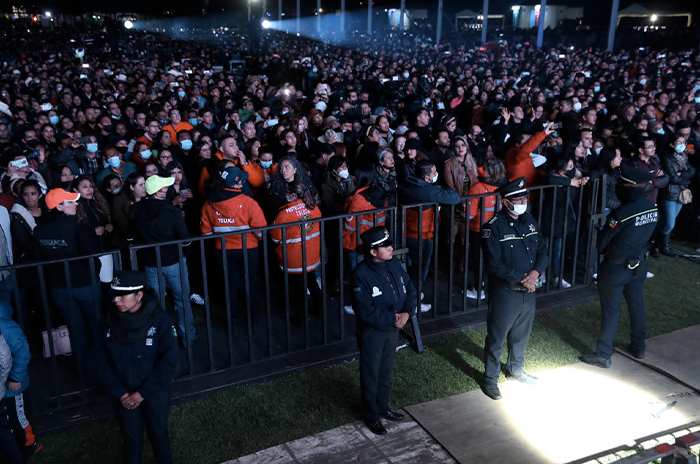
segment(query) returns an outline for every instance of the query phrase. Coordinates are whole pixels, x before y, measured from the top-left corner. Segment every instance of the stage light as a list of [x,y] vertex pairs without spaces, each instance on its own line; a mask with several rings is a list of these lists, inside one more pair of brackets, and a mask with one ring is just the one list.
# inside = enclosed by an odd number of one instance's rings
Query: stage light
[[44,13],[46,18],[50,18],[52,17],[52,13],[49,11],[47,11]]
[[130,20],[125,20],[123,24],[126,29],[128,30],[132,29],[134,25],[132,21]]
[[271,26],[271,22],[268,20],[263,20],[262,23],[262,28],[265,29],[269,29]]
[[651,17],[651,21],[654,22],[658,19],[658,16],[655,14],[654,13]]
[[520,6],[512,6],[512,11],[518,11],[520,10]]

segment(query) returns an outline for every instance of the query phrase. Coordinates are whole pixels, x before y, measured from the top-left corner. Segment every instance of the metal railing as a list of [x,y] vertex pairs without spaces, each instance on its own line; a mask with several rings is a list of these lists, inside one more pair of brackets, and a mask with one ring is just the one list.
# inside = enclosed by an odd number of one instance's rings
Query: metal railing
[[[205,304],[189,312],[189,294],[176,294],[165,285],[158,285],[157,296],[164,307],[173,314],[176,301],[182,306],[184,327],[180,367],[176,382],[236,369],[266,360],[282,359],[315,348],[326,349],[354,338],[355,318],[344,312],[344,307],[351,304],[349,285],[352,253],[343,253],[343,237],[347,217],[355,217],[354,226],[360,231],[363,216],[367,227],[384,223],[396,241],[396,255],[410,268],[423,268],[423,238],[418,240],[417,254],[408,250],[407,217],[408,211],[440,206],[430,203],[394,207],[174,241],[133,246],[129,249],[131,269],[144,269],[144,254],[156,255],[153,269],[161,283],[164,275],[163,255],[175,253],[180,288],[201,292]],[[90,416],[90,403],[105,399],[89,367],[89,354],[76,349],[81,343],[72,343],[74,356],[57,356],[50,335],[60,316],[55,307],[68,308],[69,317],[65,319],[73,340],[85,335],[72,333],[71,327],[81,327],[75,319],[88,317],[73,285],[72,262],[87,264],[93,297],[93,309],[96,319],[105,313],[108,301],[102,297],[96,260],[106,252],[94,255],[4,267],[0,270],[10,270],[14,285],[14,305],[18,312],[18,319],[29,340],[34,356],[31,364],[30,415],[34,417],[81,406],[84,415]],[[461,198],[467,205],[466,215],[460,218],[463,206],[444,206],[434,215],[432,249],[432,265],[425,283],[418,279],[416,305],[420,307],[422,290],[430,288],[431,313],[417,314],[406,334],[415,350],[422,351],[419,327],[421,319],[443,319],[485,309],[485,301],[481,298],[487,272],[481,251],[470,246],[470,238],[479,238],[469,227],[469,201],[478,200],[480,223],[484,222],[487,197],[496,196],[495,212],[500,208],[500,199],[496,193]],[[570,187],[544,186],[531,189],[531,212],[540,224],[549,222],[549,230],[540,230],[548,242],[550,265],[555,254],[552,248],[560,227],[562,236],[559,272],[555,276],[548,267],[546,283],[537,293],[561,292],[563,279],[568,278],[573,288],[589,285],[596,261],[595,235],[604,213],[605,183],[597,180],[576,191]],[[320,244],[305,231],[295,241],[301,248],[302,273],[290,273],[290,247],[274,244],[270,235],[277,234],[281,243],[286,245],[291,228],[312,229],[316,223],[319,230]],[[50,281],[56,273],[65,275],[67,303],[50,298]],[[226,248],[227,238],[239,236],[246,250],[251,234],[259,234],[260,243],[245,253]],[[48,332],[49,357],[40,356],[42,330]],[[464,228],[464,246],[459,247],[453,231],[459,226]],[[307,261],[311,252],[319,254],[320,265],[311,270]],[[106,253],[113,256],[115,269],[121,269],[122,256],[117,250]],[[242,255],[242,269],[230,267],[237,253]],[[474,301],[466,296],[470,282],[474,285],[477,297]],[[425,224],[418,213],[418,237],[422,237]],[[195,341],[187,331],[191,324],[201,336]],[[557,208],[557,199],[566,198],[566,208]],[[87,345],[95,332],[88,323]],[[463,258],[464,273],[454,267]],[[355,233],[355,243],[359,249],[361,233]],[[311,288],[312,302],[304,293]],[[234,275],[242,276],[242,281],[233,279]],[[321,285],[314,295],[316,281]]]

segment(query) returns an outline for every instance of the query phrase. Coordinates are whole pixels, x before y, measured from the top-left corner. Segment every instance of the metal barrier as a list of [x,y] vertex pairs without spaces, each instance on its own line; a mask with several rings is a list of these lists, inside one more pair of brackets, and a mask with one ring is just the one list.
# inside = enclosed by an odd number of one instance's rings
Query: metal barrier
[[[410,211],[439,207],[434,203],[381,209],[168,242],[132,246],[129,251],[132,269],[145,268],[143,260],[156,261],[149,270],[150,278],[167,284],[156,284],[159,300],[184,328],[180,370],[176,381],[192,380],[215,373],[232,371],[264,360],[285,360],[288,356],[316,348],[326,349],[354,338],[355,317],[345,313],[343,307],[350,304],[349,271],[359,260],[355,250],[343,249],[343,232],[352,228],[346,218],[353,218],[356,230],[384,223],[401,248],[395,253],[413,273],[431,259],[431,312],[416,315],[405,334],[417,352],[423,351],[418,323],[425,318],[442,319],[484,309],[485,270],[481,249],[472,249],[480,234],[469,229],[468,214],[460,205],[441,208],[440,214],[433,214],[434,238],[418,239],[416,247],[409,244],[406,218]],[[71,263],[83,261],[89,270],[95,317],[103,313],[99,279],[95,259],[105,253],[58,261],[47,261],[0,268],[11,271],[19,322],[30,340],[34,357],[31,367],[30,416],[35,417],[79,406],[85,416],[90,416],[90,403],[105,399],[89,368],[90,353],[74,349],[85,344],[70,327],[81,327],[77,318],[87,318],[84,302],[75,296],[84,289],[72,288]],[[560,292],[562,279],[568,278],[573,288],[589,285],[596,261],[595,232],[604,215],[605,182],[593,181],[577,192],[570,187],[544,186],[531,189],[532,213],[540,224],[549,222],[549,230],[540,230],[548,240],[550,261],[557,256],[561,266],[555,276],[548,267],[546,283],[539,293]],[[50,334],[57,316],[55,306],[69,314],[66,321],[75,340],[73,357],[57,356],[49,335],[49,358],[38,356],[42,329]],[[46,270],[66,275],[66,291],[49,296]],[[467,204],[477,200],[480,223],[485,222],[487,197],[496,196],[495,212],[500,208],[500,198],[494,193],[462,198]],[[225,248],[227,238],[239,236],[245,250],[252,233],[260,236],[260,244],[244,252]],[[173,292],[177,289],[194,288],[204,296],[204,307],[190,311],[189,292]],[[290,272],[290,243],[301,247],[301,272]],[[41,317],[30,317],[31,298],[40,299]],[[470,270],[477,297],[474,301],[467,298]],[[458,247],[454,230],[462,226],[464,246]],[[311,252],[320,256],[318,268],[306,262]],[[120,269],[122,261],[118,251],[112,251],[115,269]],[[418,278],[417,303],[419,309],[424,282]],[[194,325],[202,338],[195,340],[187,329]],[[176,265],[168,266],[161,258],[174,255]],[[426,225],[418,213],[418,238]],[[302,230],[297,238],[288,238],[292,228]],[[318,225],[319,241],[308,233]],[[454,267],[463,258],[464,273]],[[425,256],[424,245],[430,247],[432,256]],[[30,294],[38,281],[40,293]],[[562,239],[555,245],[560,224]],[[355,242],[359,249],[360,233],[355,233]],[[92,320],[87,320],[89,341]],[[564,197],[565,208],[556,207]],[[566,226],[573,214],[573,228]],[[210,391],[224,385],[200,389]],[[181,317],[174,309],[181,308]]]

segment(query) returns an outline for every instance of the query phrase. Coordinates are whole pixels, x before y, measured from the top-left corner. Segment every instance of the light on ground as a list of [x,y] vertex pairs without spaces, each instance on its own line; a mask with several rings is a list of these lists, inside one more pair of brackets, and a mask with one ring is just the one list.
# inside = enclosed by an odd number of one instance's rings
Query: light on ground
[[124,21],[124,27],[128,30],[132,29],[134,25],[132,21],[128,20]]
[[263,20],[262,23],[262,27],[265,29],[269,29],[271,26],[271,24],[269,20]]

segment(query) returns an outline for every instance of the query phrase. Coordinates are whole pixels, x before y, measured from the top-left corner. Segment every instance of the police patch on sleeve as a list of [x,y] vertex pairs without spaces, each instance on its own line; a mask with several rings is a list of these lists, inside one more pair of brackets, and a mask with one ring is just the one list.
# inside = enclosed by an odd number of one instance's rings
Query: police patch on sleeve
[[489,238],[490,238],[491,233],[491,229],[483,229],[482,232],[482,238],[488,239]]
[[177,337],[177,332],[174,326],[171,326],[172,332],[173,337]]
[[611,217],[608,223],[608,226],[613,229],[617,227],[618,223],[618,222],[616,219],[612,218]]

